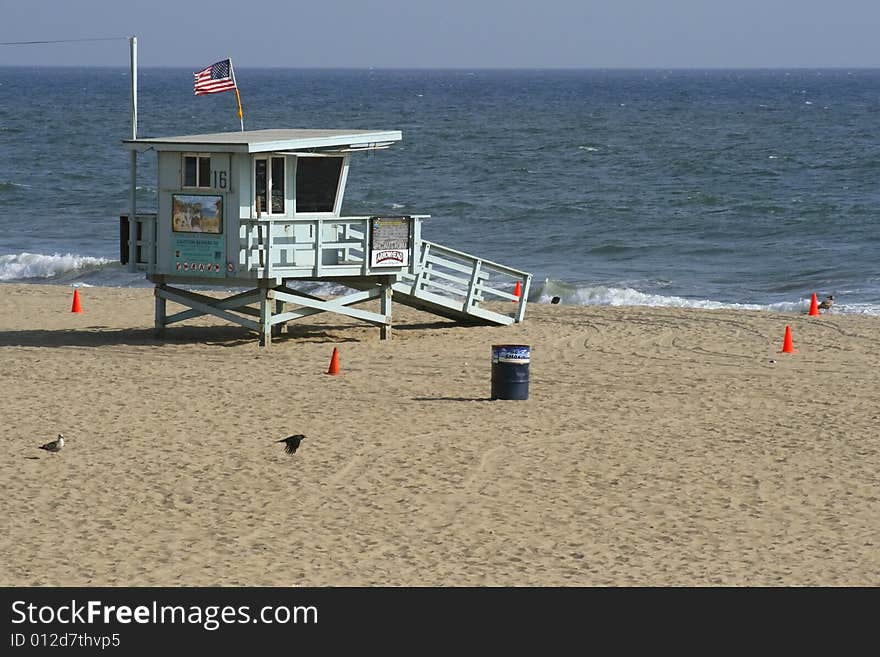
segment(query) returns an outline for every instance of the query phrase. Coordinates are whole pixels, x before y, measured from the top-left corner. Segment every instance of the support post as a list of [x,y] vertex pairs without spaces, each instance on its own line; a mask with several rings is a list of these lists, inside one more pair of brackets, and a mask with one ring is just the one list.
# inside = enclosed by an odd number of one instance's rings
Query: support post
[[380,340],[391,339],[392,328],[391,324],[392,318],[392,287],[395,277],[388,277],[381,283],[380,304],[380,313],[385,317],[386,323],[380,326]]
[[259,342],[260,346],[268,347],[271,343],[272,333],[271,323],[274,300],[271,296],[271,289],[267,287],[260,287],[260,319]]
[[525,279],[525,281],[522,287],[521,295],[515,319],[517,323],[523,322],[528,297],[530,290],[530,284],[533,277],[529,274]]
[[157,283],[154,288],[154,305],[155,309],[154,328],[154,333],[157,337],[163,335],[166,324],[167,311],[166,300],[163,296],[160,295],[160,290],[164,290],[166,285]]

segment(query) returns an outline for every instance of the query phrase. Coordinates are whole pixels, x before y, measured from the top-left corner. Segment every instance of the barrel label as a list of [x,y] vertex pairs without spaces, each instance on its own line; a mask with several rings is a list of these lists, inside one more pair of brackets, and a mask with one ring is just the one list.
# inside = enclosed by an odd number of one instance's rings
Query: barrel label
[[492,363],[527,364],[530,362],[530,347],[526,346],[494,346],[492,352]]

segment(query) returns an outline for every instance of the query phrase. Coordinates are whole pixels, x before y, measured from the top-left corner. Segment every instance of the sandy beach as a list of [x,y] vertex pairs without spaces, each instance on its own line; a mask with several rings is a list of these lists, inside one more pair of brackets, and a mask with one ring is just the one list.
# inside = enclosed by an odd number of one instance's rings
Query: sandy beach
[[[0,584],[13,586],[368,585],[673,585],[880,585],[880,318],[867,316],[529,304],[524,324],[508,327],[466,327],[396,305],[394,339],[380,342],[378,328],[326,313],[296,324],[267,350],[259,348],[255,335],[210,317],[171,327],[163,340],[153,337],[153,289],[80,288],[83,314],[70,313],[72,288],[63,286],[1,285],[0,295],[0,413],[3,423],[0,469]],[[526,401],[490,401],[491,345],[507,343],[531,345],[530,398]],[[296,432],[308,437],[292,457],[276,441]],[[56,456],[37,449],[62,431],[68,446]],[[341,375],[326,375],[333,346],[339,349]],[[779,353],[789,324],[797,354]]]

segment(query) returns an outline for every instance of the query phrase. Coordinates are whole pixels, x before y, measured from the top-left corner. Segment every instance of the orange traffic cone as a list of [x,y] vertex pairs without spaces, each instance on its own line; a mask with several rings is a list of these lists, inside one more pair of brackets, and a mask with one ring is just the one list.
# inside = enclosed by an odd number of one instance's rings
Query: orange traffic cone
[[329,375],[335,375],[339,374],[339,361],[338,350],[335,346],[332,353],[330,364],[327,373]]
[[71,310],[71,312],[76,313],[81,313],[83,312],[80,301],[80,300],[77,288],[74,292]]
[[797,353],[793,345],[792,336],[790,326],[787,325],[785,331],[784,341],[782,349],[782,353]]
[[817,294],[813,293],[812,295],[810,308],[809,313],[810,316],[816,316],[820,315],[818,307]]
[[521,296],[522,292],[522,287],[521,282],[517,280],[515,283],[513,294],[516,298],[511,301],[517,302]]

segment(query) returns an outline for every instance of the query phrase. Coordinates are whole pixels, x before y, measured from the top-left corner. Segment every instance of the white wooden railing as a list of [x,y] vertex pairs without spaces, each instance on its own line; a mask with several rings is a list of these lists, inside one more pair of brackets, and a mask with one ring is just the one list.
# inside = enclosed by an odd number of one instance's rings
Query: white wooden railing
[[[242,218],[241,241],[243,253],[240,263],[251,276],[271,278],[366,276],[370,272],[368,266],[369,215],[308,220]],[[480,305],[488,301],[515,302],[509,321],[523,321],[531,274],[421,239],[420,223],[427,215],[415,215],[413,223],[413,260],[411,271],[399,272],[393,290],[461,313],[478,315],[495,320],[499,311],[484,311]]]
[[514,322],[523,320],[531,279],[529,273],[512,268],[425,240],[420,240],[416,247],[417,260],[413,274],[403,273],[398,276],[399,284],[395,285],[395,290],[403,291],[405,285],[408,294],[468,313],[474,313],[480,309],[481,303],[489,301],[517,302]]
[[[368,275],[369,223],[371,216],[317,218],[312,220],[281,218],[242,218],[240,222],[240,254],[239,263],[243,270],[259,278],[308,276],[313,277],[353,276]],[[420,235],[420,221],[428,215],[413,215],[412,231],[416,243]]]

